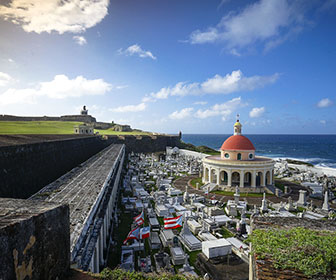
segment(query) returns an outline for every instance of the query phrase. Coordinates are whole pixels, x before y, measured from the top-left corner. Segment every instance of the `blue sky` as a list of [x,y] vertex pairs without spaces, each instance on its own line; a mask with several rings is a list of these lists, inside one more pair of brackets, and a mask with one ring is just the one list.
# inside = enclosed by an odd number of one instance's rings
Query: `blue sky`
[[175,0],[95,0],[70,0],[66,1],[50,0],[10,0],[0,5],[0,114],[31,115],[53,115],[76,114],[84,104],[99,121],[113,121],[144,130],[171,133],[231,133],[236,114],[240,114],[244,133],[311,134],[334,134],[336,130],[335,108],[336,98],[336,16],[336,1],[272,0],[247,1],[241,0]]

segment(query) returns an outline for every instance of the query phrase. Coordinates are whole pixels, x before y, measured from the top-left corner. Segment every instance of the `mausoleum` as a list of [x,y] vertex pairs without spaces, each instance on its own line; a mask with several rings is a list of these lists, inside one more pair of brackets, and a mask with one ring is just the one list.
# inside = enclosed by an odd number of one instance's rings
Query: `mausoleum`
[[239,188],[250,187],[254,188],[259,187],[264,187],[268,185],[273,185],[274,179],[274,162],[272,159],[255,155],[255,148],[251,141],[246,137],[242,135],[242,126],[238,119],[239,115],[238,114],[236,123],[234,125],[234,134],[225,140],[220,149],[221,155],[219,156],[208,156],[203,159],[203,175],[202,179],[203,183],[210,183],[218,185],[219,189],[224,189],[238,186]]

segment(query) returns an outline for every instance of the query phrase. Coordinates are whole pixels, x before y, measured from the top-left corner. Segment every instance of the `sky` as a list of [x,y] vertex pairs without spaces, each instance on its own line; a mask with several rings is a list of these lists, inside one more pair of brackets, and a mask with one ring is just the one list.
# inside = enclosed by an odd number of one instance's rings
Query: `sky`
[[239,0],[39,0],[0,0],[0,114],[27,116],[53,116],[78,114],[83,105],[87,106],[89,113],[101,121],[128,124],[133,128],[164,133],[198,133],[231,134],[238,113],[245,134],[336,134],[336,0],[259,0],[255,1]]

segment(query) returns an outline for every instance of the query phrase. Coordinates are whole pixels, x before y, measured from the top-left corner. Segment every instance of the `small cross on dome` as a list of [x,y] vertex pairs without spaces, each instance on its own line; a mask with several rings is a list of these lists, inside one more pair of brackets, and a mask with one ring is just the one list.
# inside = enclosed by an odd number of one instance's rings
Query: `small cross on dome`
[[236,115],[237,119],[237,122],[239,122],[239,119],[240,115],[238,114]]

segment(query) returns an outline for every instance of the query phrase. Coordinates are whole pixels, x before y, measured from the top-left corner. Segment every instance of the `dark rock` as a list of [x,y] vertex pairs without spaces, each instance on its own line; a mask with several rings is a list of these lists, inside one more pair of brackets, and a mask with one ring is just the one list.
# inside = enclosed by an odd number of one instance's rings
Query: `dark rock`
[[63,279],[69,270],[70,262],[70,242],[69,219],[69,209],[68,205],[61,205],[52,203],[13,199],[6,199],[0,198],[0,279],[57,279]]

